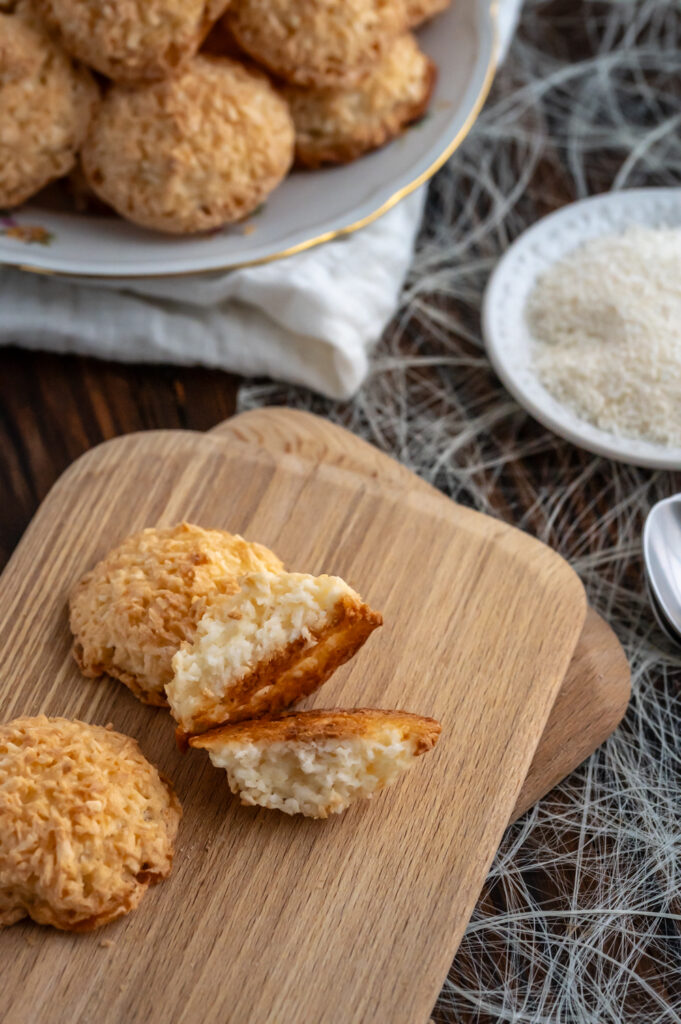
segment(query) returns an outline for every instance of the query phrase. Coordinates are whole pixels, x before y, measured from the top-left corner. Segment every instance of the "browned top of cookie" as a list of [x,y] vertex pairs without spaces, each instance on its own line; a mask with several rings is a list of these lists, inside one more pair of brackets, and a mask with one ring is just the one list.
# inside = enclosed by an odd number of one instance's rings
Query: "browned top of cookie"
[[66,49],[85,63],[117,81],[131,82],[161,79],[174,73],[194,55],[213,22],[226,10],[229,0],[110,0],[94,3],[90,0],[32,0],[59,35]]
[[98,90],[88,71],[75,65],[62,49],[21,8],[14,14],[0,14],[0,207],[13,207],[23,202],[51,181],[69,172],[75,163],[76,153],[84,138],[98,98]]
[[410,736],[417,741],[414,753],[418,755],[426,752],[434,746],[441,732],[441,724],[434,719],[403,711],[395,711],[372,708],[347,709],[338,708],[329,710],[311,710],[288,713],[276,718],[265,718],[228,725],[189,739],[192,747],[211,750],[231,741],[250,743],[282,741],[308,743],[323,740],[341,740],[355,736],[368,737],[381,732],[387,726],[399,729],[404,738]]
[[112,730],[64,718],[19,718],[0,727],[0,927],[26,917],[67,930],[89,930],[128,912],[138,904],[149,884],[165,878],[171,870],[174,840],[181,815],[181,807],[171,788],[145,758],[134,740]]
[[299,0],[234,0],[225,17],[239,45],[258,61],[288,81],[298,84],[317,87],[351,85],[367,72],[388,46],[393,38],[406,28],[406,0],[310,0],[302,5]]
[[192,638],[197,624],[210,600],[238,590],[238,576],[262,568],[278,573],[283,567],[281,561],[267,548],[222,530],[209,530],[186,522],[173,527],[146,529],[129,537],[113,550],[76,584],[70,597],[70,618],[74,641],[74,654],[82,670],[91,677],[107,673],[121,680],[146,702],[165,705],[164,685],[172,679],[171,661],[182,642]]
[[370,72],[351,88],[329,88],[313,89],[289,85],[284,87],[283,93],[290,107],[296,130],[296,156],[299,163],[313,167],[350,161],[383,144],[403,131],[408,124],[421,116],[427,108],[436,78],[435,65],[420,48],[413,34],[405,33],[394,40]]

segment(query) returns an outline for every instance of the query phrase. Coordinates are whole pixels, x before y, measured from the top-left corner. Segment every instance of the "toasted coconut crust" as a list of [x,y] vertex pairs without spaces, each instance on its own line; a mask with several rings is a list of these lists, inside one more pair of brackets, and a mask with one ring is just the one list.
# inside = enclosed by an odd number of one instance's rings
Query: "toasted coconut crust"
[[382,624],[382,616],[363,603],[344,596],[338,603],[326,628],[312,632],[312,643],[300,637],[239,680],[222,699],[208,699],[191,718],[191,732],[186,732],[181,724],[176,733],[179,746],[184,749],[188,735],[206,731],[225,721],[241,721],[277,713],[314,692],[343,664],[353,657],[375,629]]
[[287,81],[300,85],[315,87],[349,87],[357,82],[383,54],[393,39],[406,28],[406,8],[404,0],[308,0],[302,5],[299,0],[234,0],[225,17],[238,44],[258,62]]
[[0,14],[0,207],[10,208],[21,204],[50,182],[68,173],[76,162],[76,155],[84,139],[99,98],[97,86],[88,71],[76,65],[66,54],[29,16],[22,6],[13,14]]
[[415,38],[409,32],[395,40],[381,60],[361,82],[352,89],[329,89],[307,90],[294,86],[284,87],[283,93],[290,107],[296,130],[296,160],[299,165],[311,168],[350,162],[388,142],[402,133],[407,125],[423,116],[429,104],[437,77],[436,65],[420,50]]
[[250,721],[228,724],[191,738],[188,744],[197,749],[218,749],[225,741],[254,742],[272,742],[279,741],[309,743],[321,740],[339,740],[356,736],[368,736],[383,728],[387,724],[394,725],[416,740],[415,755],[420,756],[434,747],[441,733],[441,724],[435,719],[404,711],[370,708],[336,709],[293,711],[275,717],[269,716]]
[[451,5],[452,0],[407,0],[407,14],[409,27],[414,28],[429,20],[446,9]]
[[19,718],[0,727],[0,928],[27,917],[66,931],[89,931],[128,913],[138,905],[148,887],[167,877],[172,868],[173,846],[182,811],[171,786],[143,756],[135,740],[109,729],[60,718]]
[[46,38],[25,17],[11,17],[7,14],[0,13],[0,86],[29,77],[35,79],[46,59]]
[[226,10],[230,0],[109,0],[105,3],[88,0],[33,0],[52,29],[57,32],[65,48],[80,60],[116,81],[126,83],[159,80],[177,72],[194,56],[212,25]]
[[281,561],[268,549],[225,531],[204,529],[186,522],[173,527],[145,530],[128,538],[101,561],[75,585],[70,598],[70,622],[74,637],[73,654],[82,672],[89,677],[108,675],[120,680],[143,702],[158,706],[167,706],[164,687],[172,678],[172,658],[183,642],[192,638],[198,622],[211,600],[238,591],[238,577],[257,568],[277,572],[283,569]]
[[88,135],[81,155],[84,173],[91,190],[123,216],[145,227],[173,234],[204,232],[241,219],[253,211],[285,177],[294,159],[294,130],[288,107],[263,73],[232,60],[199,54],[174,78],[133,89],[115,85],[107,94]]

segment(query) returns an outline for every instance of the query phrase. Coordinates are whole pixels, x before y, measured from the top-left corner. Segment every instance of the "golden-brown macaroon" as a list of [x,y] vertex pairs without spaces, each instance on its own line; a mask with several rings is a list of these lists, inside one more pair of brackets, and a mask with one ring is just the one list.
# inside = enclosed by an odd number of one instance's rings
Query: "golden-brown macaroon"
[[74,165],[98,99],[98,89],[88,71],[75,65],[65,52],[36,25],[19,13],[0,15],[0,207],[11,208],[21,204],[50,182],[68,173]]
[[92,191],[124,217],[146,227],[177,234],[207,231],[241,219],[253,211],[286,176],[293,160],[294,130],[288,107],[263,74],[231,60],[199,55],[179,75],[164,81],[134,88],[115,86],[107,94],[92,125],[82,152],[82,166]]
[[65,718],[22,717],[0,726],[0,927],[11,925],[27,916],[36,922],[69,931],[90,931],[136,908],[149,886],[167,877],[171,870],[174,844],[182,809],[170,785],[144,757],[135,741],[112,730]]
[[407,15],[409,27],[414,28],[429,20],[448,8],[451,4],[452,0],[406,0],[407,4]]
[[258,62],[287,81],[303,86],[326,87],[350,86],[356,83],[384,53],[392,40],[406,29],[406,0],[306,0],[305,4],[297,0],[233,0],[225,16],[238,44]]
[[74,638],[73,653],[84,675],[95,677],[106,674],[123,682],[144,703],[166,706],[164,687],[172,678],[172,659],[182,642],[192,639],[198,622],[211,599],[238,591],[238,577],[247,572],[258,570],[280,571],[284,568],[277,556],[263,546],[223,531],[183,523],[174,527],[144,530],[128,538],[101,561],[77,583],[70,596],[70,623]]
[[116,81],[129,82],[159,80],[175,73],[194,56],[211,26],[226,10],[230,0],[89,0],[32,0],[39,7],[50,26],[56,30],[65,48],[80,60]]
[[46,59],[46,39],[26,18],[2,13],[0,8],[0,86],[32,78],[34,81],[39,74]]
[[275,719],[264,719],[226,726],[190,740],[191,746],[207,750],[213,764],[226,770],[230,787],[244,805],[254,805],[315,818],[325,818],[330,814],[340,813],[357,800],[372,797],[392,783],[415,762],[416,758],[434,747],[442,730],[438,721],[405,712],[374,709],[305,710]]
[[436,78],[436,66],[420,49],[416,40],[410,33],[396,38],[387,52],[369,74],[351,89],[306,89],[296,86],[285,86],[283,93],[289,104],[296,129],[296,160],[301,165],[313,168],[352,161],[368,151],[378,148],[402,132],[407,125],[422,116],[428,105]]
[[228,721],[238,721],[278,712],[316,690],[336,669],[354,655],[382,620],[341,578],[325,575],[317,577],[306,574],[261,572],[242,577],[239,592],[213,602],[199,622],[192,642],[183,644],[173,660],[174,679],[166,688],[171,711],[179,725],[178,738],[202,732]]

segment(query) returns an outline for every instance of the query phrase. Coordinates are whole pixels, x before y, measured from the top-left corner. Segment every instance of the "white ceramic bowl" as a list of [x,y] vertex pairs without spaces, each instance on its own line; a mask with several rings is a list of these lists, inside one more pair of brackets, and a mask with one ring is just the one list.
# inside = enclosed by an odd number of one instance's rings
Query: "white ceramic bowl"
[[632,226],[681,228],[681,189],[651,188],[608,193],[572,204],[546,217],[524,233],[509,249],[499,262],[488,284],[483,305],[483,330],[488,354],[496,372],[509,392],[535,419],[560,436],[587,450],[623,462],[648,468],[681,469],[681,449],[624,438],[602,430],[581,419],[552,396],[537,379],[532,365],[532,347],[534,343],[525,318],[525,305],[539,275],[589,239],[619,233]]
[[[292,174],[271,196],[261,211],[248,222],[206,236],[182,238],[170,237],[136,227],[123,220],[54,212],[30,204],[13,214],[10,224],[0,222],[0,262],[40,271],[78,276],[122,278],[203,273],[276,259],[358,228],[379,216],[435,172],[467,134],[481,107],[493,78],[496,42],[495,5],[488,0],[455,0],[451,7],[418,33],[422,46],[439,66],[439,78],[429,113],[424,120],[388,146],[345,167]],[[13,236],[13,225],[44,228],[44,244],[28,244]]]

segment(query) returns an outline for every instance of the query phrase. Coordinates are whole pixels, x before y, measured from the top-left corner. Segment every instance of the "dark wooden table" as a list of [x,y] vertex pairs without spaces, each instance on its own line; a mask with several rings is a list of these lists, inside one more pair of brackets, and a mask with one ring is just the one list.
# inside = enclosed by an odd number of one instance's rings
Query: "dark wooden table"
[[234,413],[238,380],[228,374],[200,369],[116,364],[78,357],[63,357],[8,348],[0,350],[0,495],[0,563],[3,567],[42,499],[65,468],[90,447],[121,434],[156,428],[177,428],[206,430]]

